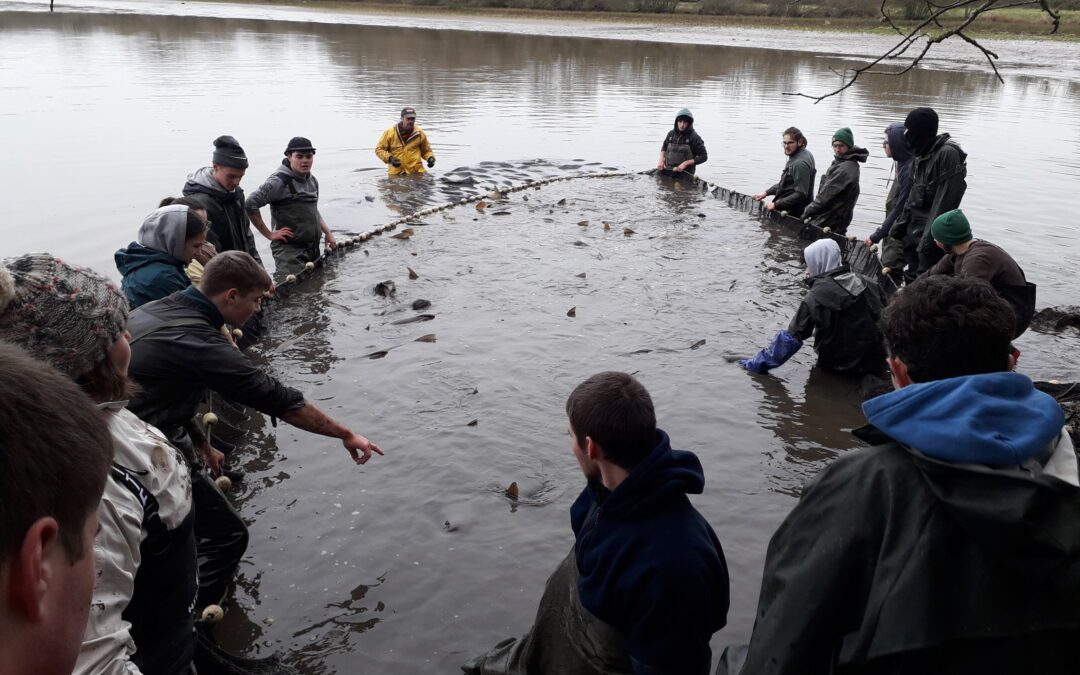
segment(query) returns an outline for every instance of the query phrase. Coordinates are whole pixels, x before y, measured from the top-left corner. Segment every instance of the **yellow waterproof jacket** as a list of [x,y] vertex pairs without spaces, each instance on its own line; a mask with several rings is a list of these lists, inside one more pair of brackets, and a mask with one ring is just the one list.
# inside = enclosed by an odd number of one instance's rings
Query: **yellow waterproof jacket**
[[[376,146],[375,153],[382,161],[388,165],[388,174],[393,175],[417,173],[425,173],[424,161],[434,156],[425,133],[418,127],[414,126],[412,133],[406,138],[402,138],[399,126],[395,124],[383,133]],[[396,157],[401,161],[401,167],[394,167],[388,163],[391,156]]]

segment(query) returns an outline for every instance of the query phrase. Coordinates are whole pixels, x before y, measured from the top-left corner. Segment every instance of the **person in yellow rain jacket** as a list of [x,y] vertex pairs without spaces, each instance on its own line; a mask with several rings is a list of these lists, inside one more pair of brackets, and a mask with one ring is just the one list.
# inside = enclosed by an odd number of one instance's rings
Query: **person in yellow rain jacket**
[[377,156],[388,165],[388,175],[422,173],[426,172],[422,162],[426,161],[428,169],[435,165],[435,158],[425,133],[415,125],[416,113],[415,108],[407,107],[402,110],[400,123],[395,125],[384,132],[378,142],[375,151]]

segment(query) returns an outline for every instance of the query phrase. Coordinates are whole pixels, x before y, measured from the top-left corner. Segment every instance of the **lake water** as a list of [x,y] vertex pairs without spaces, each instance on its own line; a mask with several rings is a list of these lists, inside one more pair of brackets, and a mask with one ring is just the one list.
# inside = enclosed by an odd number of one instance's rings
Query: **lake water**
[[[388,452],[362,468],[353,468],[339,445],[254,416],[240,457],[250,477],[234,496],[253,533],[232,609],[217,634],[231,647],[253,655],[280,651],[309,673],[448,673],[474,652],[528,629],[545,579],[572,543],[567,510],[583,483],[565,436],[564,398],[578,381],[602,368],[636,372],[649,389],[675,446],[697,452],[706,468],[706,493],[693,499],[723,542],[733,576],[730,624],[714,638],[714,651],[750,635],[766,543],[807,479],[839,453],[858,446],[846,431],[862,423],[857,385],[815,371],[809,348],[770,378],[751,377],[723,357],[754,352],[788,321],[800,298],[799,244],[699,193],[652,177],[574,180],[519,194],[484,215],[464,206],[428,219],[408,242],[382,238],[338,261],[273,310],[273,327],[255,354],[269,368]],[[0,3],[0,122],[6,150],[0,173],[7,188],[2,254],[44,249],[116,276],[111,259],[161,197],[178,194],[187,174],[208,162],[214,136],[236,135],[252,162],[243,186],[250,190],[275,169],[289,136],[313,139],[324,215],[333,229],[358,233],[409,210],[491,185],[606,168],[649,169],[678,108],[692,107],[711,156],[698,175],[746,193],[774,183],[784,162],[778,132],[794,123],[805,131],[822,173],[833,129],[848,125],[870,153],[852,233],[866,235],[881,218],[890,165],[880,152],[881,130],[917,105],[931,105],[969,154],[969,189],[963,204],[977,234],[1009,249],[1039,288],[1039,306],[1076,304],[1073,279],[1080,255],[1075,209],[1068,202],[1080,180],[1080,89],[1075,48],[1021,41],[996,45],[1007,65],[1004,86],[956,49],[907,77],[869,79],[819,105],[783,92],[822,92],[837,84],[836,70],[882,42],[877,38],[626,25],[185,3],[95,2],[49,14],[28,3]],[[388,181],[372,146],[405,104],[415,106],[439,160],[425,181]],[[1078,335],[1029,333],[1019,339],[1023,370],[1038,378],[1077,379]],[[418,297],[432,301],[432,321],[401,324]],[[376,298],[371,287],[388,278],[398,285],[398,299]],[[524,496],[516,506],[501,493],[514,480]]]

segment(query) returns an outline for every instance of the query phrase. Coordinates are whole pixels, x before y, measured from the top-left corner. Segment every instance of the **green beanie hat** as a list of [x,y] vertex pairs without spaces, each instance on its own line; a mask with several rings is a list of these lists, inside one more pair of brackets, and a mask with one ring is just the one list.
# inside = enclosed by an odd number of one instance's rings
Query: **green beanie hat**
[[954,245],[963,243],[972,239],[972,234],[968,220],[960,209],[955,209],[938,216],[932,224],[931,231],[934,239],[946,245]]
[[854,139],[853,132],[848,127],[844,127],[837,130],[832,137],[832,141],[839,141],[845,144],[849,149],[854,147]]

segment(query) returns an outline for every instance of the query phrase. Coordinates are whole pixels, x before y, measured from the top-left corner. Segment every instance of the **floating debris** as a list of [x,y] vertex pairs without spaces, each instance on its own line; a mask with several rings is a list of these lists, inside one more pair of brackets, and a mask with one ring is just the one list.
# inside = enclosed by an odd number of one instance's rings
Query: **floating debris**
[[469,422],[468,422],[466,426],[471,427],[476,427],[478,424],[478,419],[474,419]]
[[575,246],[584,247],[586,247],[590,245],[582,239],[577,239],[574,243]]
[[582,220],[577,223],[578,225],[582,227],[586,227],[590,224],[588,220]]
[[635,234],[635,230],[632,230],[634,229],[628,227],[624,227],[623,232],[625,236],[629,236]]
[[609,223],[605,222],[603,222],[603,229],[606,231],[610,230],[611,228]]
[[452,525],[450,521],[446,520],[443,527],[444,531],[449,532],[455,532],[460,528],[456,525]]
[[576,275],[574,275],[578,278],[580,278],[584,279],[587,277],[587,273],[585,272],[583,272]]
[[701,339],[690,346],[690,350],[695,350],[706,344],[706,339]]
[[501,211],[497,211],[492,213],[491,215],[497,216],[501,216],[510,215],[510,211],[503,210]]
[[379,282],[374,288],[374,293],[383,297],[390,297],[396,295],[396,286],[392,280],[386,280],[388,281]]
[[412,309],[416,310],[420,310],[425,309],[431,306],[431,302],[425,299],[416,299],[412,304]]
[[406,240],[412,237],[415,232],[413,228],[404,228],[400,233],[396,234],[391,237],[392,238],[400,240]]
[[421,314],[401,319],[391,322],[391,325],[402,325],[433,320],[436,316],[432,314]]
[[574,306],[567,311],[566,316],[571,318],[576,317],[576,306]]
[[408,278],[411,280],[416,280],[420,277],[419,276],[411,267],[407,267],[408,274]]
[[414,342],[431,343],[436,343],[436,334],[426,334],[415,339]]
[[513,482],[506,488],[505,492],[506,496],[515,501],[519,498],[519,488],[517,482]]
[[556,204],[560,206],[566,205],[567,201],[565,198],[561,198]]
[[388,351],[382,350],[365,355],[365,358],[372,360],[384,358],[388,355]]

